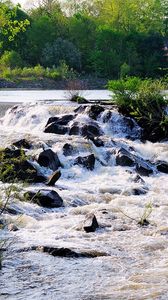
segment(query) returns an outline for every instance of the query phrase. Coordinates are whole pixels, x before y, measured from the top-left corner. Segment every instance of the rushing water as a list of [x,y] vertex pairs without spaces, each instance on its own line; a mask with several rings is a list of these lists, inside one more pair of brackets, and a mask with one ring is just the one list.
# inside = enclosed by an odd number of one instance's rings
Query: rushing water
[[[168,143],[142,143],[139,139],[140,129],[135,125],[132,129],[127,125],[123,117],[114,109],[110,118],[107,122],[108,106],[97,121],[102,131],[101,138],[104,142],[104,147],[97,147],[89,140],[81,136],[44,133],[44,129],[49,117],[73,113],[75,106],[71,104],[43,103],[21,105],[14,109],[10,109],[0,123],[0,141],[1,147],[9,146],[13,142],[23,138],[30,140],[33,144],[33,150],[29,150],[28,154],[36,157],[47,146],[57,153],[64,168],[60,168],[62,175],[53,189],[57,191],[64,201],[64,208],[46,209],[34,204],[20,201],[14,198],[9,205],[20,212],[19,216],[5,214],[6,221],[17,225],[19,230],[15,232],[10,232],[6,229],[0,232],[8,238],[9,248],[5,255],[1,272],[0,289],[1,299],[19,300],[24,299],[88,300],[139,299],[168,299],[168,293],[168,175],[156,171],[148,177],[142,177],[145,182],[134,182],[136,174],[134,168],[117,166],[115,160],[115,152],[122,147],[132,152],[141,158],[155,162],[160,160],[168,162]],[[67,258],[55,257],[35,251],[19,251],[35,245],[40,246],[66,247],[78,252],[85,252],[98,254],[96,258]],[[84,156],[94,152],[97,161],[93,171],[87,170],[78,165],[73,164],[75,158],[80,155]],[[86,233],[81,226],[87,213],[95,213],[100,227],[96,232]],[[149,217],[150,225],[146,227],[140,227],[135,220],[139,220],[144,213],[145,207],[149,202],[152,207],[152,212]],[[77,114],[76,119],[80,124],[91,122],[86,110]],[[65,157],[62,150],[64,143],[72,144],[75,150],[71,156]],[[131,192],[136,188],[149,190],[146,194],[136,195]],[[36,186],[22,186],[23,190],[30,190]],[[44,184],[37,184],[36,189],[45,188]],[[47,169],[42,167],[42,172],[46,174],[51,172]],[[1,191],[3,194],[3,188],[1,184]]]

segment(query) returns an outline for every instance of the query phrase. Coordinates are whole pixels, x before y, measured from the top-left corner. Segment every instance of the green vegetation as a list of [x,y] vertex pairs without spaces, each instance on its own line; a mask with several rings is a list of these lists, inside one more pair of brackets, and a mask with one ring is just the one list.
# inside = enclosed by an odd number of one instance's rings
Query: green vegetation
[[164,84],[159,80],[153,80],[149,79],[143,80],[137,77],[131,77],[125,79],[109,81],[108,86],[111,91],[113,91],[114,95],[113,100],[117,105],[119,107],[119,111],[126,115],[128,115],[135,118],[135,119],[141,127],[145,129],[145,134],[147,138],[153,141],[162,139],[166,137],[168,133],[168,117],[166,113],[165,109],[168,104],[168,99],[166,99],[162,93],[162,91],[164,88]]
[[19,5],[15,6],[9,0],[3,0],[0,4],[0,63],[1,69],[0,78],[16,79],[48,77],[55,79],[68,77],[59,71],[59,67],[63,61],[68,71],[72,69],[86,77],[88,73],[99,77],[105,77],[111,79],[125,78],[125,76],[134,76],[156,78],[166,75],[167,69],[166,44],[168,37],[168,20],[167,16],[168,6],[166,0],[124,0],[83,0],[79,1],[71,0],[63,1],[51,0],[47,1],[43,0],[39,1],[36,6],[25,13]]

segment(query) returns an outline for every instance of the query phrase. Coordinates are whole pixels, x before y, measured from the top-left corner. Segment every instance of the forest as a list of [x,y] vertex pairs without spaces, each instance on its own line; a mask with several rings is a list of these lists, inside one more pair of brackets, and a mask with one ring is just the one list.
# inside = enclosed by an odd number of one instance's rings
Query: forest
[[7,78],[20,76],[27,78],[32,74],[39,76],[45,76],[53,79],[71,77],[76,75],[85,76],[91,75],[109,79],[117,79],[127,76],[138,76],[142,78],[156,78],[165,76],[167,72],[168,22],[168,0],[162,0],[86,0],[82,1],[70,0],[65,1],[49,0],[42,0],[35,2],[30,9],[25,11],[19,4],[15,6],[11,1],[6,0],[2,0],[0,4],[0,78]]

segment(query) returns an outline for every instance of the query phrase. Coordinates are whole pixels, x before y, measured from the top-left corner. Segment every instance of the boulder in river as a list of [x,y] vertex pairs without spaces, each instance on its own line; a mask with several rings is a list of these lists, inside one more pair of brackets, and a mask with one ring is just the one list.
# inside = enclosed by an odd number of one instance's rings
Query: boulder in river
[[88,138],[93,139],[95,137],[97,137],[101,135],[101,131],[100,127],[96,124],[96,121],[95,123],[85,124],[86,125],[82,126],[81,131],[82,136],[84,136]]
[[40,205],[41,206],[49,208],[58,208],[63,206],[63,201],[62,199],[57,192],[53,190],[42,189],[38,191],[29,191],[24,194],[25,199],[32,202]]
[[25,139],[21,139],[13,143],[14,146],[18,148],[31,149],[32,146],[30,142]]
[[58,170],[54,172],[48,179],[46,183],[48,186],[54,186],[55,184],[61,176],[61,174],[60,170]]
[[1,163],[0,166],[1,180],[4,182],[15,182],[16,180],[28,182],[42,182],[46,181],[46,178],[34,167],[33,162],[31,162],[25,154],[25,152],[21,149],[6,148],[0,151],[0,159]]
[[160,172],[168,174],[168,163],[164,162],[159,162],[157,165],[157,170]]
[[38,158],[38,163],[42,166],[49,168],[54,171],[56,171],[60,166],[61,168],[61,164],[59,159],[57,153],[53,152],[51,149],[47,149],[40,153],[39,157]]
[[96,230],[99,226],[95,215],[93,214],[88,214],[88,216],[87,214],[84,222],[83,227],[83,228],[87,233],[96,231]]
[[104,111],[104,107],[103,107],[99,105],[92,105],[87,107],[87,112],[90,118],[94,119],[95,120],[97,119],[101,112],[102,113]]
[[66,125],[71,121],[74,119],[75,115],[64,115],[62,116],[58,117],[60,116],[54,117],[50,117],[46,125],[47,126],[52,123],[54,123],[58,125]]
[[64,144],[63,148],[63,152],[64,156],[71,156],[73,154],[74,150],[73,146],[71,144],[67,143],[65,144]]
[[90,155],[83,157],[80,156],[76,158],[74,164],[80,165],[89,170],[93,170],[94,168],[95,162],[95,158],[94,154],[90,154]]
[[52,122],[54,123],[51,123],[45,127],[44,132],[47,133],[51,133],[64,135],[64,134],[68,133],[68,127],[60,125],[56,124],[58,123]]
[[116,164],[122,166],[130,166],[130,167],[134,165],[135,163],[133,158],[128,151],[122,148],[118,151],[118,153],[116,157]]

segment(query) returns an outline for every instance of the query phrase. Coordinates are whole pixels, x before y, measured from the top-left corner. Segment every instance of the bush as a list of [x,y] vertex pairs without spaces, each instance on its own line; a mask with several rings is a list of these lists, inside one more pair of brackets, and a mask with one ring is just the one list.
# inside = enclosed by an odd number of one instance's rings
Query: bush
[[142,80],[136,77],[129,78],[123,79],[116,81],[109,81],[108,87],[114,94],[113,101],[119,106],[119,111],[125,114],[135,118],[138,123],[144,130],[144,138],[152,141],[156,141],[168,137],[168,117],[166,113],[165,109],[168,104],[168,99],[165,98],[161,92],[164,88],[164,86],[162,82],[158,80],[154,81],[150,80]]
[[23,65],[23,61],[20,55],[15,51],[5,51],[3,55],[1,56],[0,61],[0,66],[3,68],[8,67],[12,69],[18,67],[22,67]]

